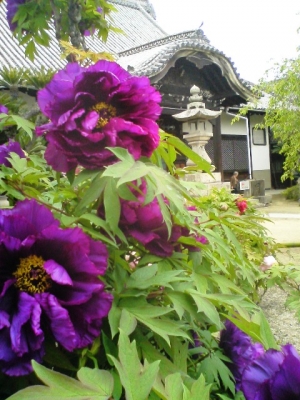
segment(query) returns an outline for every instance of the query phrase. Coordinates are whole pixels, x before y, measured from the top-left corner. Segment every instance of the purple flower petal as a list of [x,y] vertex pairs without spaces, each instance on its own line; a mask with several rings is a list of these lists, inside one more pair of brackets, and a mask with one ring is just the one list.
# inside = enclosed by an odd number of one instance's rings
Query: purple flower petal
[[22,375],[32,372],[31,359],[41,362],[44,352],[44,328],[62,347],[70,351],[91,344],[100,333],[103,318],[107,316],[112,302],[112,296],[104,292],[104,284],[98,277],[106,271],[108,259],[108,251],[103,243],[94,241],[79,228],[60,229],[58,222],[47,208],[39,204],[34,200],[24,200],[10,210],[0,210],[0,370],[8,375]]
[[9,141],[9,143],[7,144],[0,145],[0,165],[4,165],[11,168],[11,164],[8,158],[10,157],[10,153],[14,153],[18,154],[20,158],[25,158],[25,155],[19,143],[17,142]]
[[[46,160],[54,169],[65,172],[69,171],[75,163],[89,169],[99,168],[117,161],[115,156],[105,148],[117,146],[126,148],[136,160],[143,156],[149,157],[158,145],[159,139],[157,120],[161,111],[159,104],[161,100],[160,94],[151,86],[148,78],[142,77],[133,77],[116,63],[100,59],[95,65],[83,68],[75,64],[68,64],[65,70],[57,73],[49,84],[38,93],[38,102],[42,112],[52,121],[37,130],[37,135],[47,131],[47,139],[51,145],[45,156]],[[63,161],[59,161],[55,150],[64,155]]]
[[41,306],[43,311],[48,318],[50,327],[53,335],[58,342],[66,349],[70,351],[74,350],[76,347],[76,340],[74,327],[69,316],[69,312],[63,307],[59,303],[56,297],[49,293],[40,293],[35,295],[35,298]]
[[248,365],[243,374],[242,383],[241,387],[246,398],[248,400],[272,399],[270,389],[270,380],[273,375],[279,370],[282,363],[284,359],[284,355],[280,352],[272,349],[268,349],[266,353],[261,356]]
[[50,275],[52,281],[62,285],[68,285],[72,286],[73,285],[72,280],[66,270],[60,265],[53,260],[47,260],[44,264],[44,268],[46,272]]
[[1,104],[0,105],[0,114],[3,113],[4,114],[8,114],[8,108],[5,106]]
[[293,346],[288,344],[282,347],[282,351],[284,355],[284,360],[279,371],[276,372],[270,383],[271,392],[273,400],[296,400],[300,399],[300,357]]

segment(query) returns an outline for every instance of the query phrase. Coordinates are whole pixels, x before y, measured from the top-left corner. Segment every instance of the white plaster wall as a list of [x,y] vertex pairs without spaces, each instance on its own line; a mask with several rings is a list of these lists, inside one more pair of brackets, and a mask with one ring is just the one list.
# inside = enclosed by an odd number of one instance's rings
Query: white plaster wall
[[252,129],[257,123],[261,123],[263,120],[263,116],[259,115],[251,115],[250,118],[250,139],[252,158],[252,165],[253,171],[256,170],[270,170],[270,157],[269,142],[269,138],[267,128],[266,131],[266,145],[254,145],[252,139]]
[[231,116],[227,114],[223,111],[221,115],[221,132],[223,136],[223,134],[232,135],[246,135],[247,133],[245,120],[241,119],[233,124],[231,126],[231,122],[234,117]]

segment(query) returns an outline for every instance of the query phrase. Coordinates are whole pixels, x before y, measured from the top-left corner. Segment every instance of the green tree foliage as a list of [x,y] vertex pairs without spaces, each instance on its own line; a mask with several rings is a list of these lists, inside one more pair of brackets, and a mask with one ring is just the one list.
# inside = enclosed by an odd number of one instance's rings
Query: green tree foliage
[[[270,127],[275,139],[278,140],[279,152],[285,156],[283,180],[294,177],[295,173],[300,172],[300,161],[299,157],[300,147],[300,115],[299,111],[300,105],[300,86],[299,82],[300,66],[300,57],[293,59],[286,59],[280,64],[275,65],[273,69],[269,71],[265,78],[260,81],[258,85],[253,88],[253,90],[258,99],[256,103],[248,105],[241,110],[242,115],[246,115],[249,109],[265,107],[265,112],[264,127]],[[261,101],[261,95],[263,100]]]

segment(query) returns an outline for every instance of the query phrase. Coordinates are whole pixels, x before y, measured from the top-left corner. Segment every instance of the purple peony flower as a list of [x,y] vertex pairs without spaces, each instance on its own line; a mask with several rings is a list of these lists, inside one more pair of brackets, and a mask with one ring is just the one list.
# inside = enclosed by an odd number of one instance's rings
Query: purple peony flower
[[241,389],[242,378],[245,370],[253,361],[259,357],[264,353],[264,347],[259,343],[252,344],[251,338],[234,325],[231,321],[227,320],[225,323],[225,329],[221,333],[219,346],[223,349],[224,353],[232,362],[227,365],[231,371],[235,379],[236,383],[236,389],[239,390]]
[[11,164],[8,159],[9,156],[11,152],[18,154],[20,158],[25,158],[25,156],[24,152],[21,148],[19,142],[8,141],[10,142],[7,144],[0,145],[0,165],[4,165],[11,168]]
[[148,78],[132,76],[115,62],[100,60],[95,65],[84,68],[75,63],[68,64],[65,70],[59,71],[45,88],[38,92],[38,103],[43,113],[50,119],[50,123],[37,128],[37,134],[47,131],[48,146],[45,155],[47,162],[57,171],[66,172],[80,165],[88,169],[96,169],[115,162],[117,158],[105,147],[122,147],[127,149],[135,159],[145,156],[149,157],[158,145],[159,141],[158,127],[156,121],[161,111],[159,104],[162,96],[151,86]]
[[8,114],[8,108],[5,106],[1,104],[0,105],[0,114],[3,113],[4,114]]
[[18,10],[18,8],[19,6],[24,4],[28,0],[7,0],[7,18],[9,26],[11,31],[14,31],[17,27],[17,23],[13,21],[15,15]]
[[[155,198],[152,202],[145,204],[147,189],[146,181],[143,180],[138,190],[131,189],[138,201],[129,201],[121,199],[121,214],[119,224],[120,229],[127,235],[132,237],[142,244],[152,254],[162,257],[170,257],[179,244],[177,241],[183,234],[185,228],[175,224],[173,224],[170,237],[169,238],[167,226],[164,220],[157,198]],[[98,214],[103,217],[103,210],[101,206],[98,211]]]
[[107,265],[108,253],[103,243],[92,240],[79,228],[61,229],[49,210],[34,200],[23,200],[10,210],[0,210],[0,340],[1,344],[0,359],[0,370],[9,375],[23,375],[31,372],[31,358],[40,362],[44,354],[44,346],[45,334],[49,334],[64,348],[69,351],[87,346],[99,335],[103,318],[107,316],[112,303],[112,296],[104,291],[104,285],[97,276],[104,274]]
[[293,346],[288,344],[282,347],[282,352],[271,349],[267,350],[264,354],[247,367],[244,372],[242,382],[242,389],[245,396],[246,400],[300,400],[300,357]]

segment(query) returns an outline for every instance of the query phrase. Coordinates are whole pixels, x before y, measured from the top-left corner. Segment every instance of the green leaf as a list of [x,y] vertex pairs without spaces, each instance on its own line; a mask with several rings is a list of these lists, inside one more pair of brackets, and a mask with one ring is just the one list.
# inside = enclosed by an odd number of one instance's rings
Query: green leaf
[[29,58],[32,62],[34,61],[34,57],[36,53],[36,48],[35,44],[33,40],[31,40],[27,45],[25,49],[25,56]]
[[186,387],[184,387],[184,393],[183,400],[199,400],[199,393],[201,393],[201,400],[210,400],[210,389],[211,385],[206,385],[204,376],[201,374],[199,378],[192,384],[191,391],[188,391]]
[[85,386],[94,390],[99,394],[99,399],[101,395],[105,398],[109,398],[113,392],[114,382],[112,375],[108,371],[104,370],[94,369],[83,367],[78,371],[77,376],[80,382],[85,385]]
[[269,324],[265,316],[261,310],[260,312],[253,316],[253,322],[255,322],[259,325],[260,329],[260,338],[266,350],[270,348],[274,349],[278,348],[278,344],[276,341],[272,332]]
[[134,159],[133,156],[129,153],[127,149],[120,147],[107,147],[107,149],[111,151],[116,157],[122,161],[127,161],[130,165],[133,161],[134,163]]
[[37,376],[46,386],[31,386],[18,392],[10,397],[9,400],[18,400],[31,399],[36,400],[40,399],[47,400],[87,400],[108,400],[111,396],[113,389],[113,379],[111,375],[108,371],[87,368],[83,368],[78,371],[78,375],[79,381],[62,374],[46,368],[32,360],[33,369]]
[[74,181],[75,177],[75,169],[74,169],[70,171],[68,171],[66,175],[68,180],[70,183],[71,185]]
[[191,300],[191,298],[188,294],[178,291],[170,290],[166,290],[165,293],[172,302],[174,306],[174,309],[177,313],[180,319],[182,318],[185,311],[194,319],[197,319],[197,309]]
[[121,313],[120,324],[120,328],[123,332],[129,336],[135,329],[137,325],[137,322],[135,317],[125,309],[123,309]]
[[146,165],[142,162],[141,161],[137,161],[134,165],[126,171],[118,181],[117,186],[118,187],[125,183],[129,182],[133,182],[142,177],[143,177],[148,174],[149,170]]
[[142,351],[143,357],[147,359],[150,363],[155,361],[160,360],[160,375],[164,378],[170,374],[178,372],[177,368],[170,360],[170,359],[165,356],[154,346],[150,343],[148,339],[144,336],[137,330],[134,334],[137,341],[138,347]]
[[178,138],[172,135],[168,135],[166,142],[171,145],[175,147],[179,152],[194,162],[199,169],[204,171],[208,173],[211,173],[211,164],[205,160],[192,150],[186,145]]
[[197,306],[199,312],[203,312],[210,320],[211,322],[215,324],[218,329],[221,329],[222,327],[219,314],[214,305],[200,294],[195,291],[190,291],[189,294],[191,295],[195,302]]
[[107,179],[102,178],[101,176],[101,172],[99,172],[92,181],[89,187],[84,194],[83,198],[81,200],[77,206],[75,210],[75,214],[78,215],[82,214],[82,210],[86,207],[92,203],[97,199],[98,199],[104,190],[107,182]]
[[76,174],[73,184],[74,188],[75,187],[79,185],[83,182],[91,179],[92,180],[96,178],[97,176],[101,174],[101,171],[97,170],[87,170],[85,169],[82,171],[77,175]]
[[128,281],[126,286],[129,288],[134,288],[145,289],[152,286],[163,286],[167,287],[172,288],[171,282],[180,281],[186,279],[183,277],[178,277],[183,271],[172,271],[162,272],[158,273],[158,268],[157,264],[154,264],[137,269],[130,277]]
[[183,390],[183,386],[180,372],[173,374],[166,377],[165,382],[165,388],[166,394],[168,399],[177,400],[182,400]]
[[121,211],[121,207],[119,198],[117,194],[117,190],[115,181],[111,179],[107,181],[107,183],[104,190],[104,198],[103,203],[104,201],[105,215],[106,221],[109,226],[113,232],[116,232],[119,222]]
[[126,334],[121,329],[119,340],[119,360],[118,360],[111,356],[117,370],[118,370],[122,384],[125,390],[126,396],[126,400],[147,400],[158,373],[159,369],[159,361],[149,364],[145,361],[144,367],[140,362],[137,351],[135,341],[131,342]]
[[116,306],[115,301],[114,301],[108,315],[108,319],[110,326],[112,338],[114,338],[114,337],[119,331],[120,322],[122,310]]

